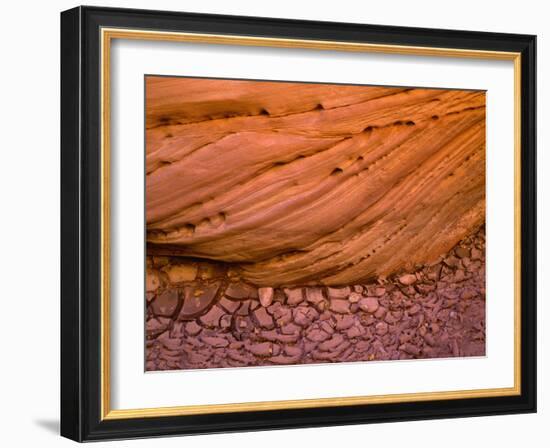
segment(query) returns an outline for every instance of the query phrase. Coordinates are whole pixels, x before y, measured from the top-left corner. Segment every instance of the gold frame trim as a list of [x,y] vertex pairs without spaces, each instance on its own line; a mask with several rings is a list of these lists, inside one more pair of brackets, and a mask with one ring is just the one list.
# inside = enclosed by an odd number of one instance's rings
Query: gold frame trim
[[[206,34],[148,31],[132,29],[101,28],[101,185],[101,263],[101,371],[101,420],[192,415],[252,411],[314,408],[318,407],[341,406],[437,400],[511,396],[521,394],[521,322],[520,318],[521,302],[521,237],[521,57],[521,53],[476,50],[327,41]],[[268,47],[379,53],[422,56],[455,57],[514,61],[514,67],[514,222],[514,281],[514,387],[504,388],[362,396],[293,400],[235,403],[211,405],[196,405],[115,410],[110,408],[110,379],[111,375],[110,364],[110,195],[110,49],[112,39],[146,40]]]

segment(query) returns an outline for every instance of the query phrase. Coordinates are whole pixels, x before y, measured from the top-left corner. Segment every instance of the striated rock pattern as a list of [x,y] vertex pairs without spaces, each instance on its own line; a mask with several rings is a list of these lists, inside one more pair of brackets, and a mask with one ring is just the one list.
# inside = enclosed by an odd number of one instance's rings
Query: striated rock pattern
[[[175,255],[230,263],[249,284],[268,288],[297,285],[357,285],[417,264],[433,262],[485,222],[485,92],[473,91],[202,79],[147,76],[146,81],[146,211],[148,254]],[[278,298],[263,290],[261,299],[267,303]]]
[[401,271],[389,277],[379,277],[376,282],[339,287],[321,286],[286,287],[258,287],[246,282],[224,264],[157,256],[148,257],[146,343],[146,370],[188,369],[407,359],[485,355],[485,237],[483,226],[473,236],[465,238],[453,249],[430,265],[418,265],[411,271]]

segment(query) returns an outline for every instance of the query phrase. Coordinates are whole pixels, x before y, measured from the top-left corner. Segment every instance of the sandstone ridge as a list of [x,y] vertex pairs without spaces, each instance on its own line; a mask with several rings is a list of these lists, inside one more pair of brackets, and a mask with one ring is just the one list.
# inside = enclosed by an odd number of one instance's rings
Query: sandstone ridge
[[147,233],[148,253],[181,256],[229,263],[239,270],[241,278],[254,285],[274,287],[294,284],[350,285],[436,260],[485,222],[485,93],[477,91],[396,88],[177,78],[147,77],[146,156]]

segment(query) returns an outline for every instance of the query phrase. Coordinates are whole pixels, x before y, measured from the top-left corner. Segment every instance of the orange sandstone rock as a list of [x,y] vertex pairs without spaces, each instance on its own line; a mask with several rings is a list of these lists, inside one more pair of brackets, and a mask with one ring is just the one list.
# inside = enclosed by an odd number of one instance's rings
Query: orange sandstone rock
[[304,284],[349,285],[419,264],[434,261],[485,220],[485,93],[474,91],[200,79],[146,77],[146,212],[148,249],[160,255],[179,255],[234,263],[243,279],[259,286],[297,285]]

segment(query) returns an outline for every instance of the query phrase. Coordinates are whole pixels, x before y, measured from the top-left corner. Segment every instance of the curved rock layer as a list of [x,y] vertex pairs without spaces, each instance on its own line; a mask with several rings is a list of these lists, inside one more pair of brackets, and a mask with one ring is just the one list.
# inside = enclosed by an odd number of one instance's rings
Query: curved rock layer
[[305,284],[348,285],[435,260],[485,221],[485,92],[475,91],[381,87],[160,77],[146,77],[146,212],[148,252],[230,262],[250,284],[271,286]]

